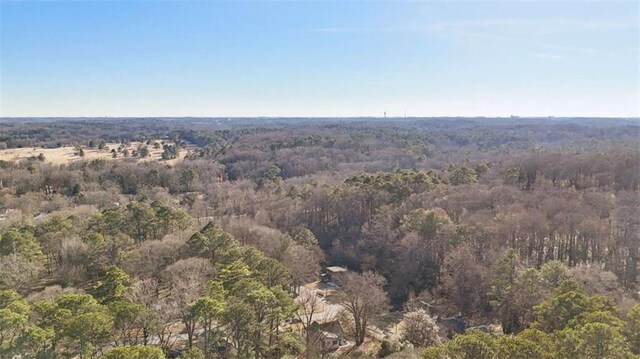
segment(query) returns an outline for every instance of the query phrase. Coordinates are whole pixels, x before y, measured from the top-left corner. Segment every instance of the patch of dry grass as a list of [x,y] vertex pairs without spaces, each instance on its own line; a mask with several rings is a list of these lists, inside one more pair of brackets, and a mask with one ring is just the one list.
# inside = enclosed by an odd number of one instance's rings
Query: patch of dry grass
[[[58,165],[63,164],[67,164],[75,161],[100,159],[113,160],[112,156],[111,149],[116,149],[122,145],[118,143],[107,143],[107,147],[101,150],[96,148],[92,149],[87,147],[82,147],[85,155],[81,157],[76,154],[75,147],[71,146],[56,148],[15,148],[0,150],[0,160],[15,162],[26,160],[32,157],[36,157],[40,154],[45,155],[45,162]],[[152,145],[147,145],[151,156],[145,158],[131,157],[124,157],[122,153],[117,153],[117,160],[125,159],[133,161],[160,161],[163,149],[154,149]],[[146,145],[145,143],[139,142],[132,142],[123,147],[130,152]],[[165,161],[165,163],[172,165],[178,162],[183,158],[186,151],[182,150],[178,158]]]

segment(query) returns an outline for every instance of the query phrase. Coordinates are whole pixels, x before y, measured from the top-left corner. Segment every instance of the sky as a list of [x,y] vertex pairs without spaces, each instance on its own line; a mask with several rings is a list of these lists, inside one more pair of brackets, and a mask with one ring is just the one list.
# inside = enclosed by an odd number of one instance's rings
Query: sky
[[308,116],[436,116],[571,116],[640,117],[640,2],[548,1],[496,1],[356,2],[324,1],[320,2],[106,1],[0,1],[0,116],[201,116],[228,117],[251,116],[287,117]]

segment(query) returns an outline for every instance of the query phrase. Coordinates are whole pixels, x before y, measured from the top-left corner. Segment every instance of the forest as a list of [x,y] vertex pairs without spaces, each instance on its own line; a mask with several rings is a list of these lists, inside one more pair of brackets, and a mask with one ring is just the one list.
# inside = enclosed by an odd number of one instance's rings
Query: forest
[[[632,119],[572,118],[53,118],[1,118],[0,123],[0,152],[30,148],[42,154],[17,161],[0,159],[0,358],[214,359],[331,358],[500,359],[640,359],[640,122]],[[73,147],[75,156],[63,164],[47,158],[46,149]],[[88,150],[106,153],[101,159],[83,156]],[[140,143],[132,155],[125,148],[128,143]],[[153,149],[162,155],[141,162]]]

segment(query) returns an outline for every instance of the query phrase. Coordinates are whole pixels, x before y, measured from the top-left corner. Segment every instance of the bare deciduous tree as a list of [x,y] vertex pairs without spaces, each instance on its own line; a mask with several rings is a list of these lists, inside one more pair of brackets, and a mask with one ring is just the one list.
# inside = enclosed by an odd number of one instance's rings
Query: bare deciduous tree
[[189,348],[193,347],[196,319],[191,314],[188,305],[194,301],[203,294],[208,279],[213,272],[213,267],[209,260],[202,258],[188,258],[176,262],[165,269],[165,277],[170,288],[169,301],[179,314],[187,332]]
[[19,254],[13,254],[6,256],[0,256],[0,288],[6,288],[13,289],[19,292],[24,292],[31,288],[42,271],[43,267]]
[[354,338],[356,347],[361,345],[364,341],[367,326],[372,318],[386,310],[388,306],[388,299],[383,289],[386,282],[385,278],[380,275],[370,271],[361,274],[350,272],[340,278],[339,284],[342,288],[339,292],[338,297],[341,301],[345,309],[350,315],[353,320],[354,328]]

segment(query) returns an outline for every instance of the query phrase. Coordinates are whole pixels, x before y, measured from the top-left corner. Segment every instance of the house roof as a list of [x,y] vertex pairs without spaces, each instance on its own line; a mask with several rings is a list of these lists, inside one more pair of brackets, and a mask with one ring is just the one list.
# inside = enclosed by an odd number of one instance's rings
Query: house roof
[[330,333],[334,334],[338,338],[344,336],[344,331],[341,325],[338,320],[334,320],[329,322],[323,323],[321,324],[315,321],[309,326],[308,330],[311,332],[318,331],[326,335],[326,333]]
[[338,335],[335,334],[327,331],[320,331],[324,338],[331,339],[339,339]]
[[347,269],[343,267],[337,266],[329,266],[331,267],[327,267],[327,269],[329,272],[336,273],[343,272],[347,272]]

